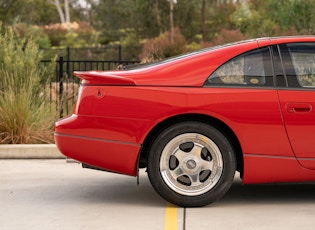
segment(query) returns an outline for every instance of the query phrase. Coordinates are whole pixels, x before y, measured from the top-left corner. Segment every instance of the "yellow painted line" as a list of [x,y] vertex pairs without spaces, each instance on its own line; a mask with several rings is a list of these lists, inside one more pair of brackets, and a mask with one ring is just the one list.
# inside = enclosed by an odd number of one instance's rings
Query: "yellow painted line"
[[167,203],[166,206],[165,217],[164,230],[177,230],[177,206],[173,205],[174,204]]

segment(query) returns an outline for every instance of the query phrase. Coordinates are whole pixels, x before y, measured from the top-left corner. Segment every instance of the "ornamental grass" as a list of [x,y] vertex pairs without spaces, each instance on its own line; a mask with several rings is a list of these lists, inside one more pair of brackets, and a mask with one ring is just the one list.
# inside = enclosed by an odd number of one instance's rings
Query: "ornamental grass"
[[55,118],[55,113],[51,111],[51,106],[48,98],[45,92],[45,86],[49,76],[52,76],[53,70],[53,65],[42,67],[40,63],[42,55],[37,46],[31,39],[27,41],[23,39],[17,38],[11,27],[4,28],[1,24],[0,27],[0,119],[0,144],[26,144],[49,143],[53,143],[53,126]]

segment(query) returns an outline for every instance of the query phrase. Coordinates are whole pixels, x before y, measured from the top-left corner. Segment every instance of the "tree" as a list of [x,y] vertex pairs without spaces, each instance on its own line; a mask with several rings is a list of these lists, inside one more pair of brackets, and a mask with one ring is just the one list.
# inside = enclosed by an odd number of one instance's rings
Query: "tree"
[[12,25],[16,23],[23,23],[37,25],[44,25],[57,22],[60,20],[54,6],[46,0],[0,0],[0,20],[3,24]]
[[0,20],[4,23],[9,24],[13,18],[13,21],[16,17],[15,11],[21,6],[21,3],[18,1],[14,1],[0,0]]
[[62,6],[59,0],[48,0],[49,2],[55,6],[58,12],[60,19],[61,23],[69,23],[70,21],[70,9],[69,5],[74,1],[72,0],[64,0],[64,9],[62,9]]
[[315,20],[313,16],[313,10],[315,6],[315,2],[312,0],[303,0],[305,1],[297,0],[286,1],[284,0],[273,1],[271,0],[267,0],[264,8],[268,14],[269,17],[277,23],[282,31],[287,31],[292,29],[292,28],[296,29],[298,33],[303,34],[311,34],[315,32],[314,27]]
[[206,18],[206,0],[202,0],[201,13],[201,27],[200,29],[202,36],[203,41],[206,36],[206,30],[205,28],[206,24],[205,26]]
[[177,2],[177,0],[168,0],[170,3],[170,27],[171,35],[170,40],[171,38],[171,43],[175,42],[174,41],[174,15],[173,17],[174,9],[174,4],[178,3]]
[[139,34],[142,37],[156,37],[162,34],[169,29],[170,24],[169,17],[169,3],[165,0],[135,0],[136,4],[135,18],[138,20]]
[[113,0],[109,1],[98,1],[91,5],[91,14],[94,14],[93,27],[99,29],[102,33],[102,43],[104,44],[115,41],[119,41],[130,32],[135,33],[137,36],[140,32],[141,24],[142,24],[141,20],[142,18],[141,13],[145,14],[147,9],[145,4],[141,5],[143,8],[143,10],[138,10],[138,5],[136,0]]
[[237,6],[235,12],[231,15],[231,19],[234,23],[236,27],[240,29],[242,33],[247,34],[251,37],[273,36],[301,34],[311,34],[315,33],[314,26],[315,20],[312,14],[315,4],[314,0],[289,0],[291,1],[283,0],[268,0],[264,1],[256,0],[242,0]]
[[159,6],[159,0],[155,0],[154,3],[154,12],[156,19],[159,29],[159,33],[161,34],[163,33],[161,21]]

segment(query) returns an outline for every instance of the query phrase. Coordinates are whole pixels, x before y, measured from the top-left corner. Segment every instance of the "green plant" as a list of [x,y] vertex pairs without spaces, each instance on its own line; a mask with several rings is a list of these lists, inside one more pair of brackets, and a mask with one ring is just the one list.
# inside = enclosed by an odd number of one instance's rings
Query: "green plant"
[[29,25],[25,23],[20,23],[13,25],[13,27],[14,31],[17,36],[17,37],[26,39],[27,40],[32,39],[33,42],[39,46],[39,48],[43,49],[47,49],[51,48],[51,46],[49,38],[47,34],[45,34],[42,27],[34,25]]
[[0,35],[0,49],[3,53],[0,57],[0,143],[13,144],[40,143],[53,143],[52,128],[55,114],[51,112],[51,107],[47,99],[45,90],[46,80],[53,70],[52,66],[40,67],[41,53],[31,39],[27,41],[19,39],[11,27],[3,28],[0,24],[0,31],[4,31]]
[[177,55],[184,53],[188,50],[187,49],[186,47],[187,43],[185,39],[181,34],[179,29],[175,28],[173,35],[173,42],[171,38],[171,33],[172,32],[168,31],[162,34],[158,37],[153,39],[147,39],[147,40],[144,45],[142,52],[140,55],[140,59],[144,62],[150,62],[159,60]]
[[224,44],[238,41],[248,39],[248,38],[245,34],[241,33],[241,31],[237,29],[232,30],[222,29],[212,41],[213,42],[204,43],[204,45],[207,44],[207,46],[212,46]]
[[66,46],[78,48],[86,47],[90,47],[98,45],[98,39],[99,33],[91,26],[86,23],[82,22],[74,22],[72,23],[54,24],[46,25],[44,28],[44,32],[48,37],[53,47],[68,47]]

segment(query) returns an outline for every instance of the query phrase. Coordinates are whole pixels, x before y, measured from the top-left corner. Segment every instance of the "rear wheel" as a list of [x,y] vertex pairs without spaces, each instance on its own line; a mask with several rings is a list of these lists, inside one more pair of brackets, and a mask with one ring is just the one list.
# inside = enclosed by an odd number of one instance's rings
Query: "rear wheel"
[[223,134],[213,127],[200,122],[184,122],[175,125],[163,131],[156,139],[152,145],[150,153],[148,157],[148,175],[151,183],[155,190],[165,199],[170,202],[179,206],[188,207],[204,206],[215,201],[224,195],[228,190],[232,184],[236,167],[235,155],[232,147],[229,141]]

